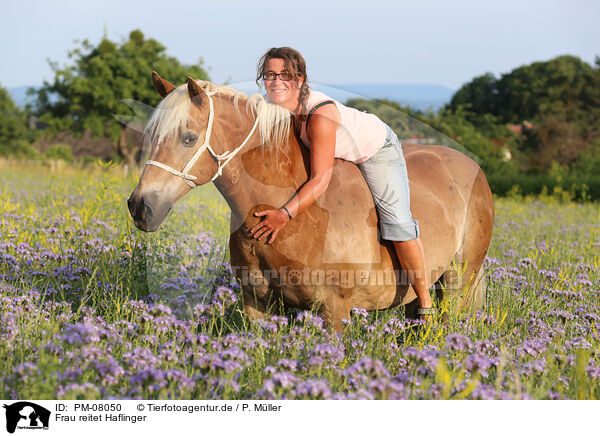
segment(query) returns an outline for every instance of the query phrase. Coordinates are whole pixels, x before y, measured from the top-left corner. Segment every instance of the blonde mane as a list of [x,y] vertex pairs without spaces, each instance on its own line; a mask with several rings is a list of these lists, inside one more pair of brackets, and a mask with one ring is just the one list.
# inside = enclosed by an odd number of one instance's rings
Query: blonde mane
[[[196,80],[197,84],[205,91],[215,92],[233,97],[233,104],[237,114],[241,116],[239,104],[245,100],[245,111],[251,111],[252,115],[258,118],[258,128],[262,146],[272,144],[277,146],[287,139],[290,130],[292,113],[286,109],[276,104],[268,102],[261,94],[254,94],[249,97],[244,93],[227,86],[219,86],[207,81]],[[160,144],[166,139],[172,136],[179,130],[185,128],[187,122],[190,118],[191,101],[186,83],[177,87],[164,98],[155,109],[143,133],[148,136],[152,144]],[[219,117],[219,113],[215,113],[215,120]]]

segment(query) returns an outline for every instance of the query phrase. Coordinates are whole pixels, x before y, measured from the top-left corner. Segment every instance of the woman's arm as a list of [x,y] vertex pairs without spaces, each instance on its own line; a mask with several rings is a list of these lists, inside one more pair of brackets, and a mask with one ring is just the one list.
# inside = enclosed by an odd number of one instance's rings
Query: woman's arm
[[[320,107],[314,111],[307,128],[307,135],[310,142],[310,162],[311,170],[309,179],[285,205],[285,206],[293,218],[300,212],[309,206],[326,191],[330,181],[334,162],[334,156],[336,140],[336,132],[340,122],[340,116],[335,104],[329,104]],[[283,208],[255,213],[255,216],[266,216],[263,220],[251,229],[251,234],[260,240],[271,234],[268,243],[272,243],[275,237],[280,230],[290,218]]]
[[319,107],[313,114],[307,127],[307,135],[310,142],[310,164],[311,170],[309,180],[302,186],[298,192],[286,205],[286,207],[293,217],[309,206],[326,191],[330,181],[334,160],[334,156],[336,140],[336,131],[339,125],[339,114],[334,104]]

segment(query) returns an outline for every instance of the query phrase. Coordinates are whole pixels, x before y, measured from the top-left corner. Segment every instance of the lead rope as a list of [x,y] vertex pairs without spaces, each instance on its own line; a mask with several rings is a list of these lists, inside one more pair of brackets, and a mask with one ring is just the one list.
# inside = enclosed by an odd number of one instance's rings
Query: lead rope
[[211,96],[217,92],[216,90],[211,92],[206,92],[209,102],[209,118],[204,142],[192,157],[181,172],[169,166],[157,161],[151,160],[146,161],[145,165],[153,165],[163,169],[174,175],[181,177],[191,188],[198,186],[194,181],[198,178],[188,173],[192,167],[193,167],[203,152],[208,149],[209,152],[217,162],[218,166],[217,172],[211,180],[211,182],[221,175],[224,167],[248,142],[255,131],[258,124],[258,115],[256,118],[253,127],[243,142],[233,151],[226,151],[220,155],[214,152],[210,144],[210,140],[214,118],[214,106]]

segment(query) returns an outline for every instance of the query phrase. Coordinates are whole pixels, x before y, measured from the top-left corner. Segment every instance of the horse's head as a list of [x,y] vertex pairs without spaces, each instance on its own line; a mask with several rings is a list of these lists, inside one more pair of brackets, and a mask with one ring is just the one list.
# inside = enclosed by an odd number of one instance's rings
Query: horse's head
[[[139,229],[152,232],[156,230],[164,220],[175,202],[187,193],[191,188],[209,182],[218,171],[219,167],[209,142],[213,128],[214,109],[210,91],[199,86],[192,78],[188,77],[187,84],[176,87],[153,72],[152,77],[154,86],[163,99],[154,112],[145,130],[145,139],[150,145],[150,158],[146,163],[138,183],[128,201],[129,211]],[[218,140],[222,133],[212,135],[213,140]]]
[[[225,166],[229,164],[248,143],[245,152],[250,148],[266,144],[286,144],[290,134],[291,113],[278,105],[267,101],[257,93],[250,98],[232,88],[218,86],[205,82],[198,83],[188,76],[187,84],[176,87],[153,72],[152,78],[155,87],[163,99],[154,112],[145,130],[145,139],[149,141],[151,149],[150,158],[146,163],[138,184],[128,200],[129,209],[137,228],[146,231],[155,231],[167,216],[174,203],[192,188],[214,180],[223,174],[225,181],[237,178],[235,169],[226,175],[230,168],[236,166],[235,161],[224,171]],[[245,110],[240,110],[239,104],[245,100]],[[218,187],[226,185],[220,179],[216,182]]]

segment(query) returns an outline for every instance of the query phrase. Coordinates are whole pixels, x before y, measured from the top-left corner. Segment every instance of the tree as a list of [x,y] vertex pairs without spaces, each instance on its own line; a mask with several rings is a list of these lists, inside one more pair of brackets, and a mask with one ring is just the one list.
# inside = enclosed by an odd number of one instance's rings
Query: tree
[[453,97],[448,107],[452,112],[463,106],[468,109],[467,117],[476,127],[485,129],[483,114],[491,114],[501,123],[524,124],[525,120],[532,123],[532,127],[523,130],[526,138],[516,141],[522,156],[529,161],[523,165],[536,172],[547,172],[554,161],[562,166],[573,165],[600,136],[600,57],[596,57],[594,67],[574,56],[565,55],[545,62],[537,62],[517,68],[497,79],[489,73],[474,79],[462,87]]
[[[505,174],[518,172],[517,162],[506,157],[506,152],[510,150],[510,142],[512,135],[505,125],[501,123],[491,114],[474,114],[461,105],[455,110],[445,108],[429,119],[431,127],[454,139],[480,160],[479,164],[486,174]],[[476,123],[471,121],[476,119]]]
[[154,39],[146,39],[140,30],[134,30],[129,34],[129,39],[119,44],[109,41],[105,35],[97,46],[92,45],[88,40],[84,40],[80,45],[69,53],[69,58],[73,60],[73,64],[60,69],[55,62],[49,62],[55,76],[52,83],[45,82],[40,90],[31,92],[37,96],[34,107],[41,120],[53,131],[69,130],[80,133],[91,130],[95,136],[106,136],[112,141],[116,152],[130,165],[136,165],[136,157],[141,147],[141,140],[136,143],[129,142],[126,129],[112,114],[135,115],[121,100],[126,99],[133,100],[154,107],[160,101],[160,97],[153,88],[150,73],[154,70],[174,83],[183,83],[188,75],[198,79],[208,79],[208,75],[202,67],[203,62],[200,57],[197,65],[183,65],[177,59],[166,55],[166,48]]
[[20,157],[26,157],[36,153],[34,149],[31,145],[32,134],[27,127],[26,113],[19,109],[5,88],[0,85],[0,155]]
[[496,114],[499,101],[498,96],[498,82],[492,73],[488,73],[475,78],[470,82],[462,86],[453,96],[448,106],[453,111],[457,110],[460,105],[469,109],[472,114],[480,114],[485,113]]
[[[552,111],[562,105],[570,121],[591,111],[597,115],[600,108],[600,90],[598,86],[600,77],[599,71],[576,56],[565,55],[545,62],[537,62],[517,68],[497,79],[490,73],[477,77],[462,87],[456,92],[448,106],[451,110],[456,110],[459,105],[468,106],[470,111],[476,113],[489,113],[499,118],[502,123],[520,123],[526,120],[533,121],[545,112]],[[600,60],[597,56],[597,66]]]
[[415,132],[413,117],[420,113],[408,106],[402,106],[396,102],[385,99],[375,100],[359,98],[353,98],[348,100],[345,104],[356,109],[377,115],[382,120],[388,124],[400,137],[408,137],[423,132]]
[[424,113],[388,100],[349,99],[345,105],[374,114],[389,125],[398,135],[400,139],[410,142],[412,138],[416,137],[427,143],[446,146],[457,149],[475,159],[486,172],[499,172],[516,171],[515,163],[506,161],[506,153],[508,146],[503,147],[494,141],[503,139],[506,143],[512,136],[506,126],[501,123],[491,114],[477,114],[469,111],[461,104],[455,111],[448,109],[440,110],[437,114],[430,112]]

